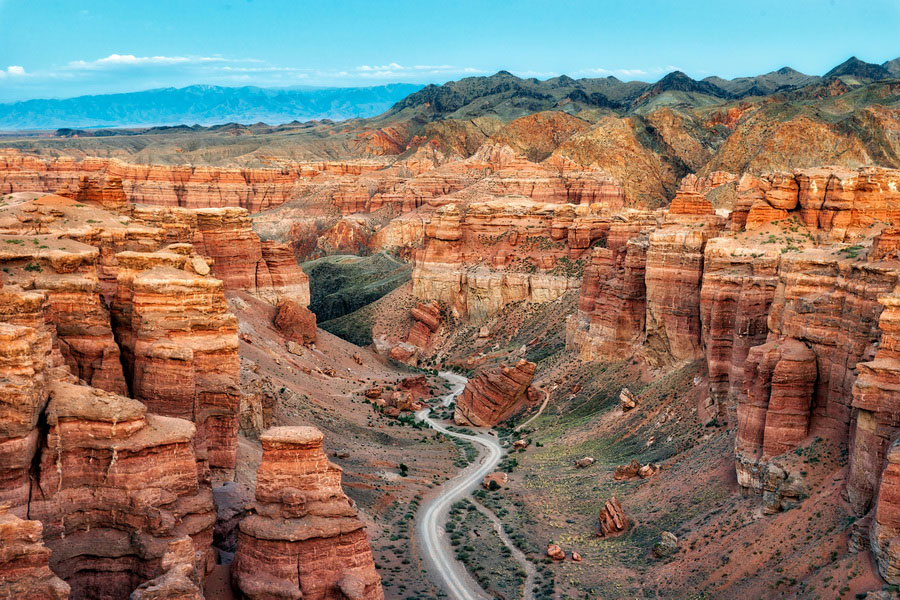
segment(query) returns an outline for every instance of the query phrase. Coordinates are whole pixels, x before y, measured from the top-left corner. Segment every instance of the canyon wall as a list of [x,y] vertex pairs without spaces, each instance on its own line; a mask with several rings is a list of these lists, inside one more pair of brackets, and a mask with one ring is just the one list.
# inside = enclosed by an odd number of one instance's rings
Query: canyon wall
[[0,194],[24,191],[60,194],[84,201],[115,202],[126,199],[130,202],[170,207],[199,208],[240,207],[255,212],[279,206],[291,199],[303,195],[318,177],[356,176],[383,168],[384,163],[370,160],[296,163],[282,168],[260,169],[246,169],[175,165],[128,164],[119,160],[89,157],[79,160],[66,156],[46,158],[5,149],[0,156]]
[[600,204],[582,205],[541,203],[518,196],[504,199],[458,205],[451,204],[438,209],[426,225],[424,248],[417,252],[413,274],[414,295],[421,300],[435,300],[447,306],[457,315],[475,321],[495,313],[507,304],[518,301],[545,302],[554,300],[569,290],[577,289],[590,249],[596,244],[602,244],[609,234],[612,218],[608,208]]
[[900,428],[895,325],[900,266],[896,225],[900,203],[900,171],[876,168],[844,169],[828,167],[740,178],[734,209],[727,218],[717,214],[697,179],[686,179],[661,224],[634,228],[627,241],[595,250],[584,277],[577,315],[569,318],[567,344],[585,359],[613,360],[628,353],[641,355],[653,366],[703,359],[708,389],[699,408],[702,421],[736,421],[736,467],[739,486],[763,495],[766,512],[779,510],[802,493],[803,479],[789,458],[793,450],[814,439],[829,440],[849,451],[846,494],[856,515],[872,514],[871,547],[884,577],[893,582],[900,580],[900,525],[895,513],[895,462],[891,448]]
[[[133,206],[104,193],[81,199],[31,193],[5,195],[0,215],[0,517],[0,594],[20,598],[84,598],[111,600],[126,598],[202,598],[203,583],[213,563],[213,528],[216,518],[211,485],[233,478],[240,393],[237,322],[226,306],[225,292],[243,290],[273,302],[309,303],[308,281],[287,246],[259,240],[252,232],[246,210],[236,208],[196,210]],[[318,555],[338,542],[327,538],[310,550]],[[381,589],[373,566],[365,582]],[[215,277],[217,266],[228,282]]]

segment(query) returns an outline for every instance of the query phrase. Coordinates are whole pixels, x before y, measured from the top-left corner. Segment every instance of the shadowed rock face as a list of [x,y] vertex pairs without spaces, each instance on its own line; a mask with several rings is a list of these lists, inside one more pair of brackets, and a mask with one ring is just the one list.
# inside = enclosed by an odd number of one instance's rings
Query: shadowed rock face
[[112,600],[126,597],[140,583],[157,575],[167,542],[186,535],[207,565],[215,515],[210,489],[198,482],[198,464],[193,448],[194,425],[188,421],[146,414],[146,407],[137,401],[84,386],[55,382],[50,387],[50,400],[47,410],[48,433],[39,450],[40,469],[29,507],[30,515],[44,523],[44,541],[51,550],[51,568],[71,585],[74,597]]
[[250,600],[348,599],[376,600],[384,597],[379,576],[376,572],[364,526],[357,516],[356,509],[341,489],[341,469],[328,461],[322,446],[323,434],[313,427],[276,427],[266,431],[260,438],[263,448],[263,457],[257,476],[255,512],[241,522],[232,574],[235,586]]
[[50,550],[45,547],[42,541],[42,524],[38,521],[21,519],[8,512],[7,506],[0,506],[0,595],[5,598],[27,600],[67,600],[71,588],[51,571],[48,565]]
[[458,425],[472,425],[480,427],[491,427],[501,422],[523,407],[525,403],[534,400],[537,394],[530,386],[536,369],[536,365],[523,359],[511,367],[501,367],[484,373],[468,381],[457,401],[453,419]]

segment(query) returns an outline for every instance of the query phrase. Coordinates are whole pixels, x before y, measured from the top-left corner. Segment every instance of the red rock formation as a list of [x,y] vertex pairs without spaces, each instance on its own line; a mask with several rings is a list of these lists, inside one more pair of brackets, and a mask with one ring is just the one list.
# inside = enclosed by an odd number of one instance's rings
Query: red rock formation
[[625,530],[628,525],[628,520],[617,498],[614,496],[605,502],[604,507],[599,514],[600,528],[599,537],[605,537],[616,534]]
[[648,214],[629,215],[626,222],[612,222],[605,248],[594,248],[590,264],[585,268],[577,313],[567,320],[567,347],[577,349],[583,360],[615,360],[631,350],[643,340],[646,308],[645,272],[648,243],[647,236],[643,234],[653,222]]
[[262,434],[263,457],[257,476],[255,513],[241,521],[237,549],[232,569],[233,584],[249,599],[321,600],[328,599],[380,599],[384,597],[379,576],[376,572],[364,526],[357,516],[356,510],[341,489],[341,468],[329,462],[322,448],[323,434],[312,427],[276,427]]
[[198,485],[198,464],[193,448],[194,425],[184,420],[146,414],[146,407],[140,402],[93,388],[53,382],[47,413],[48,433],[39,450],[40,464],[29,506],[29,514],[44,524],[44,541],[52,551],[50,562],[54,572],[71,584],[74,598],[124,599],[139,584],[160,574],[161,562],[168,541],[189,535],[196,552],[202,552],[204,567],[208,560],[215,517],[210,488]]
[[808,435],[813,392],[817,377],[816,356],[806,345],[794,339],[772,340],[765,344],[751,348],[746,361],[745,371],[746,401],[738,405],[738,422],[737,451],[745,456],[766,459],[783,453],[797,446]]
[[50,550],[45,547],[42,540],[42,526],[39,521],[23,520],[9,513],[6,506],[0,504],[0,597],[19,600],[67,600],[71,588],[51,571],[48,565]]
[[647,252],[645,277],[647,294],[646,341],[652,361],[662,363],[677,361],[694,360],[702,356],[700,308],[700,293],[704,261],[703,254],[707,241],[721,233],[724,223],[722,218],[717,216],[709,200],[694,189],[691,182],[686,182],[673,200],[663,225],[650,234]]
[[[853,414],[849,450],[850,456],[847,480],[847,492],[849,500],[858,514],[865,514],[869,509],[878,489],[890,445],[900,431],[896,408],[900,399],[900,325],[900,295],[895,291],[878,299],[884,308],[879,321],[881,337],[878,349],[873,360],[856,364],[859,374],[853,386]],[[888,465],[889,472],[893,474],[894,467]]]
[[309,309],[290,300],[285,300],[278,304],[277,310],[274,320],[274,325],[287,339],[303,345],[315,344],[316,338],[316,316]]
[[[120,342],[132,395],[159,414],[184,418],[197,424],[198,430],[196,438],[198,457],[202,459],[207,451],[209,463],[217,480],[231,480],[235,465],[238,409],[240,396],[237,320],[228,310],[221,281],[165,266],[139,271],[139,261],[153,257],[136,255],[130,259],[135,262],[119,273],[117,294],[112,308],[117,338]],[[120,264],[126,259],[120,255]]]
[[548,302],[578,286],[586,255],[592,244],[604,242],[610,227],[608,214],[601,206],[575,206],[567,204],[539,204],[529,200],[511,198],[501,201],[472,203],[464,207],[448,205],[436,211],[426,227],[424,248],[417,253],[413,275],[413,293],[419,300],[437,300],[459,315],[478,320],[495,313],[507,304],[515,301]]
[[39,440],[37,424],[48,400],[47,386],[53,359],[51,355],[53,339],[52,330],[45,321],[46,297],[44,293],[16,291],[0,287],[0,504],[9,504],[17,515],[24,516],[30,492],[29,473]]
[[870,531],[870,545],[880,573],[885,580],[893,584],[900,583],[900,442],[894,441],[886,454],[886,466],[881,476],[874,518]]
[[709,384],[709,404],[706,408],[708,419],[724,419],[726,405],[732,405],[743,400],[744,366],[747,355],[751,347],[764,343],[768,333],[767,320],[778,282],[779,248],[745,243],[726,237],[711,239],[705,249],[704,268],[700,300],[702,336],[705,345]]
[[168,542],[168,548],[162,559],[160,564],[163,574],[142,584],[130,595],[129,600],[205,600],[202,591],[204,553],[199,553],[195,551],[193,542],[190,537],[185,536],[177,540]]
[[130,202],[172,207],[201,208],[241,207],[256,212],[278,206],[305,192],[314,178],[322,176],[358,175],[383,168],[383,163],[377,161],[333,162],[313,162],[301,163],[278,169],[243,169],[189,166],[130,164],[114,159],[88,158],[78,161],[68,157],[46,159],[5,149],[0,156],[0,192],[37,191],[52,193],[62,190],[71,197],[108,204],[118,202],[121,189]]
[[537,365],[522,359],[513,367],[503,367],[483,373],[469,380],[457,401],[453,420],[460,425],[472,425],[480,427],[491,427],[501,422],[523,407],[537,393],[530,387]]
[[262,241],[261,245],[262,257],[271,279],[271,293],[264,287],[257,286],[257,293],[260,297],[273,304],[277,304],[282,300],[290,300],[303,307],[307,307],[310,301],[309,278],[302,270],[289,246],[273,241]]

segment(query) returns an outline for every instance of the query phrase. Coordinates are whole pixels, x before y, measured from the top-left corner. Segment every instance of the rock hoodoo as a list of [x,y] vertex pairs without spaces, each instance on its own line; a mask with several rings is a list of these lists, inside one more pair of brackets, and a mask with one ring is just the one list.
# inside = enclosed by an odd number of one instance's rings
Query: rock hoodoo
[[356,510],[341,488],[341,468],[328,461],[322,446],[323,434],[313,427],[276,427],[265,432],[260,438],[263,448],[262,462],[257,475],[255,512],[241,522],[232,574],[235,586],[249,599],[321,600],[343,598],[350,600],[370,600],[383,598],[380,578],[376,572],[364,525],[357,516]]

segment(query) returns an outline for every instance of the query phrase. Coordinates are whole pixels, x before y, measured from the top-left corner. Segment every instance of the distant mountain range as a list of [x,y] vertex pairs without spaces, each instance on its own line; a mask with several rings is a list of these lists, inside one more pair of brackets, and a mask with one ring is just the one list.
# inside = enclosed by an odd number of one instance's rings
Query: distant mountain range
[[129,93],[85,96],[66,99],[30,100],[0,105],[0,130],[112,127],[131,127],[187,124],[212,125],[232,122],[245,123],[265,122],[270,124],[324,119],[339,120],[370,117],[383,113],[399,100],[423,87],[415,84],[390,84],[374,87],[342,88],[290,88],[226,87],[198,85],[181,88],[168,88]]
[[620,113],[642,113],[664,105],[687,105],[693,107],[788,92],[825,81],[838,79],[850,85],[900,77],[900,58],[880,64],[867,63],[853,56],[821,77],[804,74],[788,67],[753,77],[744,77],[728,80],[713,76],[698,81],[679,71],[671,72],[655,83],[634,81],[624,82],[615,77],[574,79],[565,75],[547,80],[519,78],[504,70],[488,77],[471,77],[440,85],[429,85],[398,102],[387,115],[392,117],[417,115],[427,120],[446,118],[468,119],[490,115],[506,120],[545,110],[560,110],[573,114],[586,109],[605,109]]
[[[505,121],[544,110],[561,110],[572,114],[591,109],[640,114],[664,105],[701,106],[789,92],[834,79],[852,85],[900,77],[900,58],[880,64],[868,63],[852,57],[821,76],[807,75],[788,67],[761,75],[728,80],[713,76],[698,81],[677,70],[652,83],[619,80],[615,77],[574,79],[565,75],[545,80],[519,78],[504,70],[489,76],[471,77],[438,85],[391,84],[374,87],[346,88],[292,88],[226,87],[199,85],[119,94],[86,96],[57,100],[31,100],[0,105],[0,130],[107,128],[267,123],[274,124],[315,120],[340,120],[381,116],[389,120],[399,117],[428,121],[450,118],[469,119],[493,115]],[[102,134],[76,131],[81,136]]]

